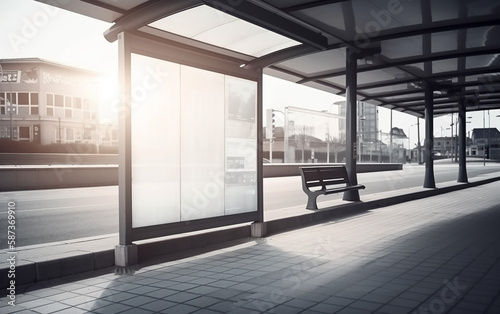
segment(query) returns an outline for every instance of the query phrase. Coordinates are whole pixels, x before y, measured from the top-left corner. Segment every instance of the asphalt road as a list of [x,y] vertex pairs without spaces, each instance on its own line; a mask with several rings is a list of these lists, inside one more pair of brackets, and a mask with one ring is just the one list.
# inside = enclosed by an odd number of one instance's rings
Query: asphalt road
[[[0,193],[0,250],[7,247],[7,213],[9,201],[15,203],[16,247],[110,234],[118,232],[118,186],[103,187],[7,192]],[[394,171],[358,174],[358,182],[366,186],[365,190],[360,191],[361,198],[366,194],[422,186],[424,177],[425,166],[408,165],[401,171]],[[274,210],[298,205],[306,203],[306,197],[301,188],[301,179],[298,175],[293,177],[269,178],[264,179],[264,207],[266,211]],[[458,166],[454,164],[437,164],[435,166],[435,180],[438,187],[440,182],[455,181],[458,175]],[[467,165],[469,178],[488,173],[500,171],[500,164],[493,164],[471,163]],[[342,198],[340,194],[327,196],[331,198]]]

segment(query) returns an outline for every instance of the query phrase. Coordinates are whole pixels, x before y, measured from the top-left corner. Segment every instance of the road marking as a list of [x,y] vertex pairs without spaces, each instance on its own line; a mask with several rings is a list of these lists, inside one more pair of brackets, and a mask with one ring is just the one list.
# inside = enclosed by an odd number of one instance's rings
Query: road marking
[[[116,203],[102,203],[100,204],[94,204],[80,205],[70,206],[56,207],[46,208],[30,209],[26,209],[24,210],[20,209],[16,209],[16,213],[21,212],[25,212],[44,211],[50,210],[69,209],[81,207],[100,206],[115,205],[119,205]],[[8,212],[6,211],[0,211],[0,214],[5,214]]]

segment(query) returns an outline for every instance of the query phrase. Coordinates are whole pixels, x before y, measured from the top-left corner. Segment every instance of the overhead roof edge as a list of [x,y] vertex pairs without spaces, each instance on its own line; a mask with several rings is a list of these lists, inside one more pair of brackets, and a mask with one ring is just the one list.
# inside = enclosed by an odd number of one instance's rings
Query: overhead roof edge
[[328,39],[320,32],[305,26],[297,21],[291,16],[287,16],[282,12],[276,9],[273,13],[274,7],[268,6],[265,8],[248,1],[240,1],[235,5],[231,5],[227,3],[229,1],[211,0],[203,0],[203,3],[216,9],[279,34],[287,37],[302,43],[310,45],[318,49],[325,50],[328,46]]
[[204,4],[199,0],[184,0],[180,1],[160,1],[152,3],[129,13],[116,20],[114,25],[104,32],[104,37],[110,42],[116,41],[120,32],[131,30],[136,30],[146,25],[164,17],[174,14],[178,12],[192,8]]

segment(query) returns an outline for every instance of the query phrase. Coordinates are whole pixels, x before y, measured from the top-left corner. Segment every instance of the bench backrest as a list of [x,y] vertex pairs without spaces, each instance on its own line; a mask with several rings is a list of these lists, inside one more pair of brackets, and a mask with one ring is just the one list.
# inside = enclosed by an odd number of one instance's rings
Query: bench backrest
[[320,187],[323,189],[327,189],[328,186],[332,185],[345,184],[349,186],[350,184],[345,166],[327,166],[325,167],[302,167],[300,168],[304,186],[308,189],[312,187]]

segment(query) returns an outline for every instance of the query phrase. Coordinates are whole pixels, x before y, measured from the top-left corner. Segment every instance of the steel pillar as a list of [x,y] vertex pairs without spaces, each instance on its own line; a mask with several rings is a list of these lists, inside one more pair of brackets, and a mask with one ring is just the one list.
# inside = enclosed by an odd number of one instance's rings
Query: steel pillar
[[459,118],[459,146],[458,144],[459,152],[459,169],[458,178],[457,182],[467,183],[468,181],[466,166],[466,119],[465,98],[460,96],[459,105],[459,110],[458,114]]
[[[357,96],[356,98],[357,90],[357,53],[353,51],[353,48],[348,47],[346,51],[346,145],[347,143],[346,151],[346,166],[349,178],[352,185],[357,185],[358,183],[357,179],[356,160],[357,134]],[[360,201],[359,193],[357,190],[345,191],[342,200],[351,201]]]
[[425,99],[425,130],[426,134],[425,139],[425,171],[424,188],[435,188],[435,182],[433,162],[433,140],[434,142],[433,133],[433,90],[429,81],[424,81]]

